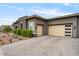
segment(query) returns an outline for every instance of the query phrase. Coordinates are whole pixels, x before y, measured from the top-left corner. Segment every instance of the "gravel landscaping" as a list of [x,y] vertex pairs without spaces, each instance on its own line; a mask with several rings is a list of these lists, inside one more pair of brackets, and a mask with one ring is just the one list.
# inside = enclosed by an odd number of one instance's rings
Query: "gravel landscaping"
[[16,42],[26,39],[28,38],[26,37],[24,37],[15,35],[12,33],[9,34],[3,33],[0,32],[0,46],[6,45]]
[[73,38],[63,37],[49,36],[41,36],[43,37],[31,38],[29,40],[25,40],[18,42],[3,46],[0,47],[0,54],[6,56],[79,56],[79,38]]

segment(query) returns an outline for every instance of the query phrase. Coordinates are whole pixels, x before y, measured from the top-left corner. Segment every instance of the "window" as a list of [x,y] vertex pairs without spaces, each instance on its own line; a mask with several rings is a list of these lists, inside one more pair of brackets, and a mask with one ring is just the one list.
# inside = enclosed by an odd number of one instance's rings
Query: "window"
[[31,21],[29,22],[28,23],[28,28],[32,30],[34,33],[35,31],[35,23]]
[[67,35],[67,34],[64,36],[70,36],[72,35]]
[[65,27],[71,27],[71,24],[66,24]]
[[69,31],[65,31],[65,33],[72,33]]
[[71,28],[65,28],[65,30],[71,30]]

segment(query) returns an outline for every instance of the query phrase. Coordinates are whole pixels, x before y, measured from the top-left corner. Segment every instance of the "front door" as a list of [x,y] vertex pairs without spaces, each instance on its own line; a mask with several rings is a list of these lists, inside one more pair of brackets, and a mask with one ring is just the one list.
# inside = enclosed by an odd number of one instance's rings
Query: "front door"
[[37,25],[37,36],[42,36],[43,34],[43,26],[41,25]]

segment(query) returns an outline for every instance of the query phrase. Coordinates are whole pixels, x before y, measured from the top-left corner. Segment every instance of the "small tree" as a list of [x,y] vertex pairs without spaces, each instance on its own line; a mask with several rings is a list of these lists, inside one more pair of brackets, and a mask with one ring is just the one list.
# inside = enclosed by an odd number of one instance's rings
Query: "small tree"
[[3,32],[8,33],[12,31],[12,29],[9,25],[5,25],[3,28]]

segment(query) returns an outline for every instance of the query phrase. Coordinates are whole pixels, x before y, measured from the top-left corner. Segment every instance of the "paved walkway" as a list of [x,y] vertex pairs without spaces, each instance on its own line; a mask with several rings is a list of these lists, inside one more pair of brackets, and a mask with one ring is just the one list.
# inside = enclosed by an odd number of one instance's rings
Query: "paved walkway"
[[0,49],[1,53],[0,54],[2,53],[2,55],[9,56],[77,56],[78,55],[79,57],[79,38],[73,38],[59,37],[44,36],[42,37],[34,38],[22,41],[18,42],[3,46],[0,47],[1,51]]

